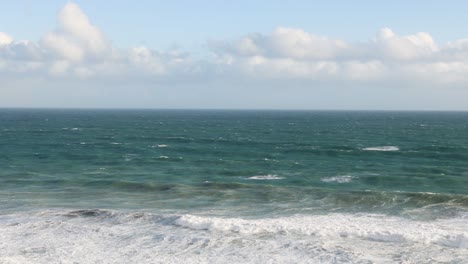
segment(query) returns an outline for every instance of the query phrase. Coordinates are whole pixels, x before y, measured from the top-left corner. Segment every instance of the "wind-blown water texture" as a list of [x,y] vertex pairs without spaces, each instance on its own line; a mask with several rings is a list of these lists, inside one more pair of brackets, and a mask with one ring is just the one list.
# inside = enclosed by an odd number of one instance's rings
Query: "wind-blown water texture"
[[[326,263],[445,262],[462,263],[468,256],[468,113],[442,112],[348,112],[292,111],[58,110],[2,109],[0,115],[0,263],[64,263],[76,261],[82,263],[124,263],[128,260],[141,263],[216,262]],[[122,248],[120,252],[109,250],[117,247]]]

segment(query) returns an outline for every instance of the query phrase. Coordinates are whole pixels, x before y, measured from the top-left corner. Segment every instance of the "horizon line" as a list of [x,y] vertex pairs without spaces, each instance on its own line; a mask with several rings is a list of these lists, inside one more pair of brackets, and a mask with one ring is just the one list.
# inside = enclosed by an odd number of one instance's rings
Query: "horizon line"
[[303,111],[301,112],[310,111],[314,111],[321,112],[319,111],[342,112],[468,112],[468,110],[440,109],[434,110],[436,109],[330,109],[300,109],[286,108],[282,109],[266,108],[170,108],[130,107],[16,107],[8,107],[0,106],[0,110],[4,110],[8,109],[13,110],[115,110],[130,111],[134,110],[151,111],[211,111],[291,111],[289,112],[298,111]]

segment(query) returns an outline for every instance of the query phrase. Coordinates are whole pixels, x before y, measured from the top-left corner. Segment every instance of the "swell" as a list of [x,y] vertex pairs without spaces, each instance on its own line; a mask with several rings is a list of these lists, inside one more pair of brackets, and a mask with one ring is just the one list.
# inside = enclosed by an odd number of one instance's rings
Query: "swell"
[[[124,209],[149,208],[183,209],[188,212],[192,210],[211,210],[249,215],[266,214],[289,214],[305,212],[312,213],[324,213],[331,212],[354,213],[362,212],[383,213],[394,215],[404,215],[415,218],[436,219],[446,217],[451,217],[468,212],[468,195],[460,194],[420,192],[362,191],[335,190],[326,188],[298,187],[271,185],[287,180],[276,176],[256,176],[240,180],[243,182],[204,182],[188,184],[173,184],[169,183],[98,180],[82,182],[53,179],[47,182],[24,180],[3,181],[3,186],[9,190],[0,192],[0,200],[11,200],[13,196],[17,203],[22,203],[26,206],[35,205],[39,208],[47,207],[74,207],[79,208],[87,204],[94,204],[100,207],[107,207]],[[349,185],[352,178],[345,178],[342,183],[324,182],[324,184]],[[27,186],[23,188],[13,186],[20,184]],[[265,185],[264,182],[273,182]]]

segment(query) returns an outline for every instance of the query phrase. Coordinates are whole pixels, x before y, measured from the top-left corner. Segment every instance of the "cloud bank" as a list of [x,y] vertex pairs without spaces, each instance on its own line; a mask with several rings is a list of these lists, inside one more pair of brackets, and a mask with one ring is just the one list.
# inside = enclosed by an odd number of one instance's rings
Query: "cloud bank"
[[300,29],[279,27],[270,34],[252,34],[235,41],[218,41],[210,44],[221,64],[232,65],[247,74],[272,78],[300,78],[322,80],[368,81],[375,80],[398,80],[452,82],[467,81],[467,39],[462,39],[439,46],[428,33],[421,32],[405,36],[396,35],[390,28],[382,28],[374,38],[366,42],[358,43],[350,43],[345,41],[312,34]]
[[5,81],[10,80],[9,84],[22,79],[41,80],[43,85],[60,80],[70,80],[85,82],[131,82],[143,80],[148,83],[170,83],[176,86],[189,82],[195,86],[219,80],[234,80],[246,83],[253,82],[267,85],[278,81],[302,83],[306,87],[313,87],[325,83],[338,83],[345,86],[368,84],[378,87],[389,82],[429,84],[442,87],[446,85],[465,86],[468,82],[468,39],[460,39],[444,44],[437,44],[429,33],[420,32],[409,35],[399,35],[388,28],[381,28],[375,36],[361,42],[353,42],[317,35],[298,28],[279,27],[268,33],[251,33],[237,39],[223,40],[211,40],[207,42],[206,56],[202,58],[193,58],[190,53],[177,50],[159,51],[143,46],[126,49],[119,49],[110,42],[99,28],[91,22],[78,5],[69,2],[58,12],[56,29],[44,34],[39,41],[23,40],[16,40],[8,33],[0,32],[0,77]]

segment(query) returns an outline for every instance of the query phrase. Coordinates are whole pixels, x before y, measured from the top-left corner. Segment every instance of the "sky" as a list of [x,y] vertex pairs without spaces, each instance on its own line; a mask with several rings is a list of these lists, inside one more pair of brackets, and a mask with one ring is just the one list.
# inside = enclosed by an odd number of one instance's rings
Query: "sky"
[[0,0],[0,107],[97,108],[257,109],[413,110],[468,110],[468,32],[466,32],[468,1],[304,1],[244,1],[187,1],[67,1],[59,0],[37,1],[28,0],[8,1]]

